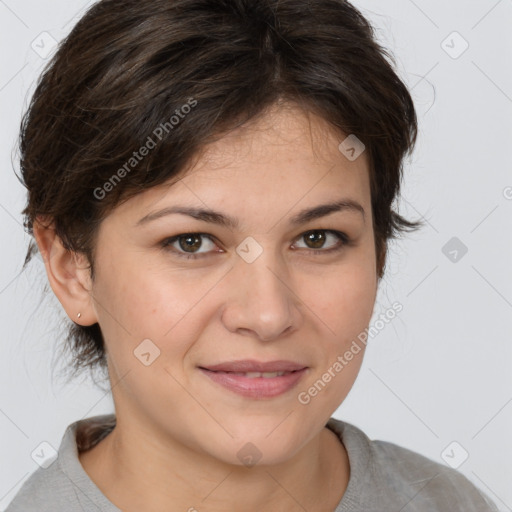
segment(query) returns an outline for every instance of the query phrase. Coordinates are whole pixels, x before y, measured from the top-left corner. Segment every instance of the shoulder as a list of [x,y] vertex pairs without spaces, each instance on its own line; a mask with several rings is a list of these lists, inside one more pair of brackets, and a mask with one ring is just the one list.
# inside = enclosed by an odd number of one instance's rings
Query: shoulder
[[371,441],[371,447],[376,468],[379,477],[390,485],[408,491],[412,499],[430,506],[430,510],[463,510],[467,512],[488,512],[497,510],[488,497],[481,492],[471,481],[460,472],[396,444],[384,441]]
[[88,476],[81,465],[78,456],[79,448],[93,444],[109,433],[115,424],[115,417],[111,415],[102,415],[75,422],[69,425],[64,434],[58,451],[57,458],[46,467],[40,467],[29,476],[4,512],[82,512],[90,509],[93,504],[95,509],[116,512],[118,510],[106,499]]
[[56,508],[57,505],[68,506],[68,511],[77,510],[72,507],[72,503],[78,503],[76,494],[70,481],[66,479],[65,474],[60,467],[58,459],[45,469],[40,467],[28,477],[12,501],[4,512],[54,512],[57,510],[65,510]]
[[327,426],[339,435],[348,453],[350,464],[353,469],[354,482],[349,482],[349,500],[357,500],[364,496],[366,510],[374,510],[396,507],[400,510],[406,507],[409,512],[427,511],[432,512],[448,510],[470,512],[497,512],[497,509],[487,496],[483,493],[460,472],[401,446],[387,441],[371,440],[356,426],[331,418]]

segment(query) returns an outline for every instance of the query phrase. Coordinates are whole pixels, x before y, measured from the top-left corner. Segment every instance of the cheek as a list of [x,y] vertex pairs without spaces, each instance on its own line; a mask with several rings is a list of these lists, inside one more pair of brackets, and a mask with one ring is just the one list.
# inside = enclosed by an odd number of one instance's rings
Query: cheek
[[372,251],[355,252],[335,270],[329,272],[328,276],[310,276],[303,283],[303,296],[307,297],[318,320],[317,325],[321,327],[317,339],[322,340],[316,347],[318,365],[301,390],[304,394],[298,399],[301,404],[310,404],[319,414],[322,410],[331,412],[337,408],[347,395],[356,379],[362,363],[366,346],[358,336],[365,332],[371,318],[376,297],[377,281]]
[[149,339],[160,352],[155,362],[154,367],[171,367],[175,369],[182,364],[185,356],[210,319],[211,309],[205,310],[209,301],[208,293],[215,285],[219,278],[211,272],[188,272],[183,269],[153,268],[142,262],[124,262],[118,259],[115,265],[104,266],[97,292],[99,301],[103,304],[108,304],[108,311],[100,307],[100,323],[109,354],[119,373],[123,373],[135,365],[136,369],[140,364],[133,355],[143,340]]
[[115,323],[119,328],[132,333],[134,337],[151,337],[160,338],[185,316],[187,312],[200,297],[201,291],[190,282],[186,272],[174,271],[152,268],[142,261],[130,261],[116,258],[115,265],[111,264],[104,266],[98,280],[101,284],[96,287],[95,294],[100,302],[108,306],[108,311],[103,311],[102,318],[105,324]]
[[360,331],[365,329],[371,317],[376,296],[377,284],[375,269],[373,265],[360,261],[359,263],[342,266],[330,272],[328,276],[315,279],[310,277],[304,282],[302,295],[308,298],[307,303],[311,304],[314,311],[318,317],[327,326],[338,343],[342,339],[358,335]]
[[321,330],[317,335],[316,358],[317,364],[311,374],[298,391],[297,400],[301,407],[310,414],[326,419],[336,410],[345,399],[355,382],[362,364],[366,346],[359,337],[367,327],[373,311],[376,289],[376,279],[367,266],[351,266],[350,270],[341,270],[323,289],[323,293],[317,290],[309,295],[316,316],[320,319],[317,323]]

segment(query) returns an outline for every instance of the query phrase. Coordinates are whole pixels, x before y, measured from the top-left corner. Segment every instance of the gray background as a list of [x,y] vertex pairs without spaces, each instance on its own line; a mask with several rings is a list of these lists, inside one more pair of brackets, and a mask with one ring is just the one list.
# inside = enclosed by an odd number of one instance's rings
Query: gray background
[[[510,147],[512,143],[512,0],[406,0],[400,1],[362,0],[353,2],[376,25],[379,40],[395,54],[398,72],[411,90],[419,115],[420,131],[417,149],[407,163],[400,212],[409,218],[424,217],[428,224],[423,230],[391,244],[386,276],[379,292],[374,317],[398,300],[404,310],[371,340],[361,372],[352,392],[334,416],[359,425],[370,437],[392,441],[441,462],[448,461],[493,498],[503,512],[512,510],[512,439],[512,349],[510,323],[512,308],[512,172]],[[89,3],[78,0],[0,0],[1,73],[0,78],[1,130],[0,225],[2,245],[0,273],[0,301],[2,352],[0,367],[0,511],[5,508],[28,475],[38,467],[30,455],[44,440],[57,449],[66,426],[77,419],[113,410],[110,393],[95,388],[86,377],[68,384],[55,373],[66,363],[52,357],[62,335],[60,329],[66,319],[56,298],[40,301],[46,278],[41,260],[35,259],[23,273],[21,268],[29,238],[23,231],[21,215],[26,193],[12,171],[17,165],[14,148],[20,117],[47,58],[43,52],[65,36]],[[456,236],[455,245],[445,245]]]

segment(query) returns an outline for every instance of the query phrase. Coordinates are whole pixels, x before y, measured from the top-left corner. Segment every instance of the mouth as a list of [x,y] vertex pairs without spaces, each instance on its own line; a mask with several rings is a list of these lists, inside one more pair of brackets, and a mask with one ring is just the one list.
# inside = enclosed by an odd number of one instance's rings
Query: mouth
[[[221,373],[233,375],[242,376],[249,378],[269,378],[280,377],[293,372],[288,371],[266,372],[256,372],[258,371],[250,372],[235,372],[217,371],[214,373]],[[204,369],[207,370],[209,369]]]
[[260,362],[249,360],[244,360],[208,366],[199,366],[198,369],[212,381],[229,391],[245,397],[260,399],[276,397],[289,391],[295,387],[307,371],[308,367],[301,364],[287,361]]

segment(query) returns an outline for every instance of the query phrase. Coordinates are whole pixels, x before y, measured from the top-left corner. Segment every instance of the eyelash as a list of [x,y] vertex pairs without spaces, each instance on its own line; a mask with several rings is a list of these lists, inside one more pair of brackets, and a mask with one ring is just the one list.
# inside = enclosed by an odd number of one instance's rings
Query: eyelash
[[[315,229],[303,233],[295,240],[299,240],[306,235],[313,233],[319,233],[332,234],[336,236],[340,243],[334,247],[327,249],[304,249],[309,253],[316,256],[322,254],[329,254],[340,251],[351,244],[351,240],[345,233],[335,230],[319,229]],[[161,247],[166,250],[172,252],[178,256],[188,259],[197,259],[208,256],[209,253],[187,253],[181,252],[171,247],[170,246],[180,238],[187,236],[194,236],[205,237],[209,239],[214,243],[214,237],[205,233],[199,233],[192,232],[188,233],[182,233],[169,238],[164,239],[161,243]]]

